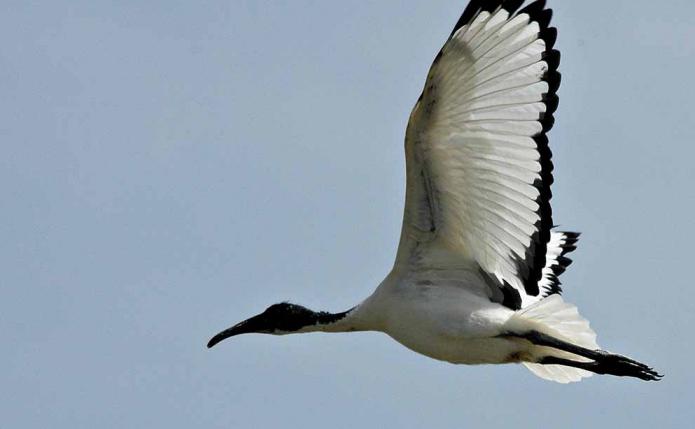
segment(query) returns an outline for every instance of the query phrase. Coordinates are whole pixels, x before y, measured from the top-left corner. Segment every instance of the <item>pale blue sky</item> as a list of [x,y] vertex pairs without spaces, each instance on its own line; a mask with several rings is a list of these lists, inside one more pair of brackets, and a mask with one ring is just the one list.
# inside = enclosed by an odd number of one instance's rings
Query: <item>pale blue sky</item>
[[416,355],[381,334],[242,336],[208,351],[204,346],[212,333],[286,299],[318,309],[345,310],[367,296],[391,267],[399,234],[404,192],[402,143],[407,116],[422,87],[428,67],[467,1],[290,2],[80,1],[33,2],[4,0],[0,4],[0,193],[2,197],[0,231],[0,426],[10,428],[203,428],[300,427],[304,428],[617,427],[688,427],[695,418],[692,369],[695,286],[691,276],[695,221],[695,103],[695,3],[689,0],[551,1],[563,56],[561,102],[551,140],[556,168],[553,203],[556,224],[585,233],[571,268],[564,276],[566,295],[592,322],[603,346],[650,363],[667,375],[660,384],[600,376],[569,387],[538,380],[521,366],[457,367]]

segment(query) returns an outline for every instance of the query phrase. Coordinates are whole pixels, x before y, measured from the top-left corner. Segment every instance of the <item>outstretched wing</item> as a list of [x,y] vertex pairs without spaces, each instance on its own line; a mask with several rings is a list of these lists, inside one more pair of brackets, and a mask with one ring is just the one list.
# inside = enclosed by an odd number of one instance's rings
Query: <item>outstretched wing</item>
[[541,298],[539,285],[546,262],[545,258],[553,224],[550,204],[552,176],[551,154],[546,133],[553,126],[553,114],[559,102],[556,94],[560,81],[558,69],[560,53],[553,49],[557,30],[549,27],[552,11],[546,8],[544,0],[536,1],[519,11],[524,0],[472,0],[432,65],[422,94],[411,115],[406,137],[407,189],[404,223],[397,263],[412,263],[412,259],[434,249],[444,249],[478,265],[484,275],[504,289],[513,288],[525,304]]

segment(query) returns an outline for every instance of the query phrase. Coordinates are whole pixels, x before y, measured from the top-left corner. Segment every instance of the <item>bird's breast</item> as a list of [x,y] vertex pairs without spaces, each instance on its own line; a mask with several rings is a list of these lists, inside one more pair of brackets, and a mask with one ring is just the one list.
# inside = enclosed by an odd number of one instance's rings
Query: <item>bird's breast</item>
[[422,284],[399,289],[390,297],[383,330],[397,341],[412,350],[435,359],[456,363],[499,363],[508,361],[510,355],[517,351],[518,344],[498,337],[502,330],[502,326],[514,312],[464,288]]

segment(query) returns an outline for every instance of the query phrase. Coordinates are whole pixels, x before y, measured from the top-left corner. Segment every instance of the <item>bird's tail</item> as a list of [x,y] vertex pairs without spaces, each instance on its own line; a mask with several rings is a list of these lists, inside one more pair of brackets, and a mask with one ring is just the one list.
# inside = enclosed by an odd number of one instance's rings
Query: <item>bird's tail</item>
[[[560,295],[554,294],[516,312],[507,323],[507,328],[512,332],[523,332],[536,331],[590,350],[595,350],[599,349],[596,339],[596,334],[591,328],[588,321],[581,316],[575,306],[564,301]],[[561,365],[552,365],[529,362],[522,362],[526,367],[537,376],[545,379],[562,383],[566,383],[579,381],[583,378],[591,376],[593,372]],[[533,346],[531,354],[539,358],[551,356],[579,361],[587,361],[587,359],[549,347]]]

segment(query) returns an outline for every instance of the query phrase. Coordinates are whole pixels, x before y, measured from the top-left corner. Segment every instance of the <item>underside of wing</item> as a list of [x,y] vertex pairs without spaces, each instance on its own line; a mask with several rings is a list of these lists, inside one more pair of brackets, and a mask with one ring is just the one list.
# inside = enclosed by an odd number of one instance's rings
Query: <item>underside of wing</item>
[[553,48],[557,30],[548,26],[553,12],[545,7],[545,0],[536,1],[519,11],[523,0],[472,0],[432,65],[424,90],[411,116],[406,139],[408,178],[404,229],[399,258],[407,257],[419,243],[428,240],[475,262],[486,276],[501,287],[515,290],[520,296],[515,308],[537,300],[543,296],[542,286],[553,287],[549,282],[541,284],[553,225],[550,203],[553,165],[546,135],[553,124],[553,114],[558,104],[557,90],[560,82],[558,69],[560,54]]

